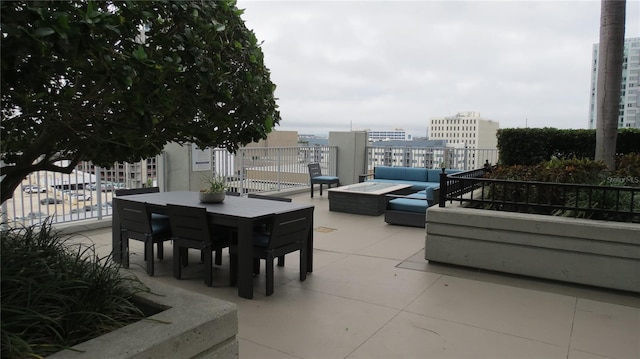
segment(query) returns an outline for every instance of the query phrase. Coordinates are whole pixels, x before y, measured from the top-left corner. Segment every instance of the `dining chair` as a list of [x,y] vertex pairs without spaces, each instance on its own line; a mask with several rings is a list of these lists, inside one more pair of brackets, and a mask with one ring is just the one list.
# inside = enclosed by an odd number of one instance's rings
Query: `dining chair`
[[[277,213],[273,214],[268,233],[260,231],[254,231],[253,238],[253,255],[254,259],[264,259],[266,262],[266,295],[269,296],[273,294],[274,288],[274,258],[300,250],[300,281],[305,281],[307,272],[307,259],[306,242],[310,233],[313,220],[313,208],[300,209],[300,210]],[[237,257],[237,245],[230,246],[231,262],[231,284],[236,282],[238,268]]]
[[171,229],[168,221],[161,220],[153,221],[146,203],[126,200],[125,198],[117,198],[117,206],[120,224],[120,244],[122,260],[122,264],[124,268],[129,268],[129,239],[138,240],[144,242],[144,258],[147,272],[150,276],[154,276],[154,242],[158,247],[158,259],[163,260],[162,246],[163,242],[171,239]]
[[332,184],[339,186],[340,184],[339,178],[335,176],[330,176],[322,175],[321,168],[319,163],[309,163],[308,168],[310,177],[311,195],[312,199],[314,195],[314,185],[319,183],[320,187],[320,195],[322,196],[323,185],[327,183],[327,188],[330,188]]
[[200,250],[205,268],[205,283],[208,287],[213,285],[213,267],[212,252],[215,252],[215,264],[221,264],[221,253],[224,248],[229,247],[229,235],[224,227],[215,227],[209,223],[206,207],[195,207],[167,204],[167,211],[170,221],[173,238],[173,273],[175,278],[180,279],[182,267],[187,265],[188,251],[191,248]]
[[[144,187],[142,188],[136,188],[116,189],[115,192],[116,197],[120,197],[130,195],[150,193],[159,193],[160,191],[159,187]],[[151,212],[151,219],[152,225],[156,227],[167,228],[169,227],[169,220],[167,215]],[[163,246],[163,242],[157,242],[156,248],[158,259],[163,259],[164,253]],[[145,250],[145,261],[147,257],[146,249]]]
[[[292,202],[292,198],[274,196],[270,195],[262,195],[253,193],[249,193],[247,196],[248,198],[278,201],[287,202]],[[263,223],[259,223],[254,226],[254,230],[260,230],[267,234],[267,222]],[[259,274],[260,270],[260,263],[258,258],[254,264],[254,274]],[[277,266],[285,266],[285,256],[283,255],[278,257]]]

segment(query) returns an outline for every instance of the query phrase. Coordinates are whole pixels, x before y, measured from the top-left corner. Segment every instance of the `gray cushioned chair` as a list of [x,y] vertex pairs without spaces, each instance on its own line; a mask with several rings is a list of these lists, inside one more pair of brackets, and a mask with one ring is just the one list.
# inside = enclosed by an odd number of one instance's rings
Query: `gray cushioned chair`
[[[306,244],[311,228],[311,224],[313,220],[313,208],[307,208],[295,211],[282,213],[277,213],[273,216],[267,232],[258,231],[254,231],[253,258],[266,259],[266,295],[269,296],[273,294],[274,288],[274,258],[296,251],[300,251],[300,281],[305,281],[307,272],[307,261]],[[231,281],[233,285],[236,282],[237,274],[237,247],[233,246],[230,247],[231,259]]]
[[117,198],[118,205],[117,206],[120,224],[120,243],[122,264],[125,268],[129,268],[129,239],[134,239],[144,242],[144,258],[147,272],[150,276],[154,276],[154,242],[158,246],[158,259],[163,259],[163,242],[171,239],[171,229],[167,218],[156,219],[152,219],[146,203],[126,200],[126,196],[122,198]]
[[322,175],[321,168],[319,163],[312,163],[308,164],[308,168],[310,177],[311,197],[315,196],[314,195],[314,185],[319,183],[320,187],[320,195],[322,196],[323,185],[326,184],[329,189],[333,183],[338,187],[340,182],[338,177],[334,176],[330,176]]
[[216,264],[221,264],[221,251],[230,245],[228,229],[224,227],[213,226],[209,222],[206,208],[200,207],[192,207],[167,204],[167,211],[173,236],[173,274],[177,279],[181,279],[181,268],[187,264],[188,248],[200,249],[205,268],[205,284],[209,286],[213,286],[213,265],[212,252],[215,252],[215,260]]

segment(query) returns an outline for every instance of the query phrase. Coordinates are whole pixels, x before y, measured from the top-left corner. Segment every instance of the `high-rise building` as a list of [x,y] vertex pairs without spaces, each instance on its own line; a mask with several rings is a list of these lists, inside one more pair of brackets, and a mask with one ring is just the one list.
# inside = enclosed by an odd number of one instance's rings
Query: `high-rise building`
[[429,140],[446,140],[448,145],[453,145],[457,147],[464,147],[478,149],[497,149],[497,141],[496,132],[499,128],[499,122],[482,118],[478,112],[459,112],[455,116],[441,117],[435,117],[431,118],[428,126]]
[[[640,128],[640,42],[640,38],[625,39],[624,48],[624,56],[622,74],[622,79],[620,100],[618,118],[618,128]],[[593,44],[590,101],[588,127],[592,129],[596,128],[597,114],[596,104],[597,98],[598,52],[599,48],[599,44]]]
[[474,151],[474,155],[460,159],[456,159],[457,162],[463,161],[465,168],[477,168],[484,164],[485,160],[490,160],[490,152],[497,150],[497,140],[496,133],[499,128],[499,122],[482,118],[479,112],[459,112],[455,116],[441,117],[432,117],[428,125],[429,140],[445,140],[447,143],[447,147],[464,148],[482,150],[487,150],[486,156],[480,151]]

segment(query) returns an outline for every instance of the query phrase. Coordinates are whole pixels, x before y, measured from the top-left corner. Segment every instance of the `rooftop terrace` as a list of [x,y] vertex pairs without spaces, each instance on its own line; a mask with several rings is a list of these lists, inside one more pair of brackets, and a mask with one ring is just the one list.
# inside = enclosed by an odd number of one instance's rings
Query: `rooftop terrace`
[[[255,279],[254,300],[238,298],[237,289],[228,285],[228,255],[223,255],[223,265],[215,268],[214,287],[204,286],[202,264],[198,263],[199,253],[190,251],[193,260],[183,273],[183,280],[177,280],[172,276],[170,243],[165,244],[165,259],[157,264],[154,280],[236,303],[239,310],[240,358],[584,358],[640,358],[640,296],[629,293],[428,263],[423,256],[425,229],[387,225],[382,218],[329,212],[327,196],[310,198],[307,191],[291,196],[295,202],[307,202],[315,205],[314,242],[314,270],[303,283],[298,280],[298,263],[296,254],[287,255],[286,267],[275,267],[275,294],[266,298],[264,272]],[[102,254],[111,251],[111,227],[83,232],[87,240],[93,241]],[[131,270],[140,276],[146,276],[141,242],[131,241]]]

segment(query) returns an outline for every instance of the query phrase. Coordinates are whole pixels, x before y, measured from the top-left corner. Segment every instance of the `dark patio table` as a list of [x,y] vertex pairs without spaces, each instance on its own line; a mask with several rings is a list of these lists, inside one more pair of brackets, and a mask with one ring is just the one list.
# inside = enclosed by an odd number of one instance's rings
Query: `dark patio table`
[[[198,192],[180,191],[165,192],[131,195],[121,198],[132,201],[146,202],[154,213],[166,214],[166,204],[172,204],[197,207],[206,207],[211,223],[236,228],[238,232],[238,279],[237,283],[239,296],[249,299],[253,298],[253,225],[255,221],[263,220],[279,213],[315,207],[311,205],[304,205],[291,202],[271,201],[241,197],[227,196],[223,203],[208,204],[199,202]],[[119,244],[120,240],[120,224],[116,207],[114,211],[112,225],[112,252],[114,260],[119,261],[121,257]],[[307,272],[312,272],[313,264],[313,224],[307,238]],[[117,196],[114,200],[114,206],[118,206]]]

